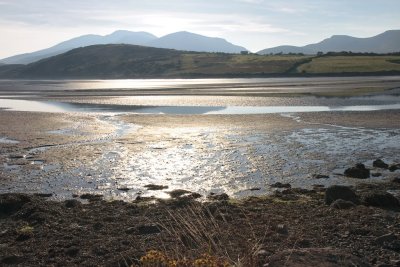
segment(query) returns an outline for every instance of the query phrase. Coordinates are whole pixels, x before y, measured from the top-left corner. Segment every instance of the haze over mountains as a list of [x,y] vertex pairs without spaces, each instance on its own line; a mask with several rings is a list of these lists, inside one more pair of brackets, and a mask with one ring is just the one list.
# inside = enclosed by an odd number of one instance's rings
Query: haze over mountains
[[144,32],[117,31],[111,34],[103,36],[99,35],[86,35],[71,39],[49,48],[30,53],[23,54],[10,57],[0,60],[0,63],[13,64],[27,64],[49,57],[63,53],[75,48],[101,44],[126,44],[139,45],[160,48],[164,48],[189,51],[208,52],[241,53],[239,52],[247,49],[243,47],[234,45],[221,38],[214,38],[188,32],[176,32],[159,38],[152,34]]
[[337,52],[346,51],[366,53],[385,53],[400,52],[400,30],[390,30],[375,36],[367,38],[359,38],[343,35],[335,35],[320,42],[315,44],[310,44],[302,47],[294,46],[281,46],[265,49],[258,52],[258,54],[268,54],[285,53],[283,54],[292,53],[315,54],[319,52],[327,53],[328,52]]
[[[102,44],[124,44],[139,45],[158,48],[163,48],[187,51],[206,52],[239,53],[247,48],[230,43],[224,39],[210,37],[183,31],[170,34],[159,38],[152,34],[144,32],[117,31],[111,34],[103,36],[99,35],[86,35],[71,39],[49,48],[30,53],[23,54],[10,57],[0,60],[0,64],[28,64],[46,58],[64,53],[72,49],[86,46]],[[369,53],[388,53],[400,51],[400,30],[390,30],[376,36],[367,38],[359,38],[343,35],[335,35],[318,43],[300,47],[296,46],[281,46],[265,49],[258,52],[258,54],[297,53],[301,53],[309,55],[313,55],[319,52],[338,52],[345,51]]]

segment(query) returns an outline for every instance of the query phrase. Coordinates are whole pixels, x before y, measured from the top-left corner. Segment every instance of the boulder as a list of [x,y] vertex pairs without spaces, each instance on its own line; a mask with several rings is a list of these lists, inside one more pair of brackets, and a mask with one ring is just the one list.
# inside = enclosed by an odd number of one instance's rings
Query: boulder
[[344,175],[348,176],[349,177],[361,179],[365,179],[370,177],[370,170],[366,168],[364,164],[359,163],[354,167],[349,168],[345,170]]
[[400,169],[400,164],[394,164],[390,166],[389,169],[392,173],[393,172]]
[[277,182],[275,183],[270,185],[271,187],[278,188],[291,188],[291,185],[289,183],[285,183]]
[[378,160],[373,161],[373,167],[381,168],[386,169],[388,169],[389,165],[384,162],[384,161],[380,159],[376,159]]
[[352,201],[342,200],[344,199],[338,199],[333,202],[332,202],[330,206],[335,209],[348,209],[352,208],[356,206]]
[[212,193],[210,193],[207,197],[207,199],[219,201],[224,201],[229,200],[229,195],[228,195],[225,193],[218,194]]
[[374,192],[364,195],[362,201],[364,205],[385,208],[400,208],[400,203],[398,199],[391,194],[387,192]]
[[350,188],[346,186],[336,185],[328,187],[325,193],[325,202],[327,205],[331,205],[335,200],[340,199],[353,202],[355,204],[359,204],[359,200],[358,197],[354,191]]
[[0,214],[12,214],[20,210],[23,205],[31,201],[31,199],[28,195],[22,194],[16,194],[10,193],[12,194],[6,194],[0,195]]

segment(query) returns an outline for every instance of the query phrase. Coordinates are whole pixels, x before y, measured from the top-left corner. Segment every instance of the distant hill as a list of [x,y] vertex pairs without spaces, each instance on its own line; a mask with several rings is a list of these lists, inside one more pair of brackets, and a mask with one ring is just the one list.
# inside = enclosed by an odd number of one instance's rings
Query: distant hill
[[400,75],[400,55],[355,55],[339,53],[339,55],[312,56],[292,55],[269,55],[265,56],[253,54],[248,55],[221,53],[193,52],[141,46],[120,44],[108,44],[106,45],[96,45],[73,49],[67,52],[32,63],[26,65],[18,64],[13,65],[9,64],[0,66],[0,78],[13,79],[102,79],[169,78],[205,78],[228,77],[259,77],[306,76],[379,75]]
[[268,54],[272,53],[274,54],[282,52],[285,53],[293,53],[316,54],[319,52],[337,52],[346,51],[366,53],[385,53],[400,52],[400,30],[391,30],[375,36],[367,38],[359,38],[343,35],[335,35],[318,43],[300,47],[294,46],[281,46],[265,49],[258,52],[258,54]]
[[126,78],[146,78],[211,77],[231,77],[251,75],[276,74],[284,73],[292,69],[294,64],[298,64],[309,58],[302,56],[273,56],[247,55],[219,53],[191,52],[142,46],[118,44],[97,45],[74,49],[62,54],[48,58],[26,65],[6,65],[0,66],[0,78],[54,79],[75,78],[101,78],[105,79]]
[[22,54],[10,57],[0,60],[0,63],[13,64],[28,64],[49,57],[64,53],[72,49],[87,46],[101,44],[122,44],[143,45],[152,47],[191,51],[206,52],[238,53],[243,50],[247,50],[246,48],[234,45],[221,38],[213,38],[187,32],[179,32],[167,35],[163,37],[159,38],[149,33],[144,32],[117,31],[111,34],[103,36],[99,35],[86,35],[71,39],[49,48],[30,53]]
[[208,37],[184,31],[180,32],[176,32],[154,40],[146,44],[147,46],[161,48],[174,49],[186,51],[211,52],[238,53],[242,51],[247,51],[247,49],[243,47],[231,44],[224,39],[220,38],[216,38]]

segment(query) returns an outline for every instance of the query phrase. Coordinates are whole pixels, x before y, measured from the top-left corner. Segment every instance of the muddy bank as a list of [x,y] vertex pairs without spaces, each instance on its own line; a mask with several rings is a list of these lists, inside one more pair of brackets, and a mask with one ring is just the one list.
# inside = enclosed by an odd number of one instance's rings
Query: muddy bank
[[[170,200],[140,199],[131,202],[105,201],[99,196],[84,195],[71,200],[57,202],[46,200],[47,195],[0,194],[0,261],[3,266],[126,266],[140,263],[141,257],[151,250],[156,250],[173,259],[194,259],[206,253],[224,260],[232,265],[240,262],[246,266],[281,266],[282,259],[286,259],[289,266],[307,266],[311,262],[333,266],[397,266],[400,262],[400,225],[399,200],[394,197],[394,203],[385,201],[371,202],[371,197],[388,192],[400,192],[400,181],[396,179],[389,183],[376,185],[361,185],[354,189],[356,200],[349,205],[327,204],[325,188],[317,188],[313,190],[295,189],[285,189],[270,197],[253,197],[240,201],[231,200],[225,195],[214,195],[206,202],[197,202],[191,194],[178,194]],[[347,195],[339,195],[346,199]]]

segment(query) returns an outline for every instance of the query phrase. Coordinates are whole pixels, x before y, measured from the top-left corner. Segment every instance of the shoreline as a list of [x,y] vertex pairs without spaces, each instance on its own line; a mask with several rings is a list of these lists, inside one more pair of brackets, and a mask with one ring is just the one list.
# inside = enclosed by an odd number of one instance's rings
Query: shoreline
[[[262,266],[267,263],[271,266],[279,266],[286,261],[288,265],[305,266],[312,262],[319,265],[336,266],[384,266],[396,266],[400,261],[400,225],[396,222],[400,220],[399,206],[391,207],[386,201],[365,203],[370,195],[384,194],[388,189],[400,191],[400,182],[398,179],[388,183],[377,185],[360,185],[354,189],[361,201],[361,205],[339,206],[326,204],[326,189],[307,190],[294,188],[281,191],[270,197],[251,197],[240,201],[230,200],[228,196],[216,195],[206,202],[198,202],[188,195],[178,196],[169,200],[139,199],[133,202],[111,201],[104,201],[99,197],[86,195],[81,197],[90,201],[86,204],[74,199],[60,202],[48,201],[45,195],[5,194],[0,195],[0,224],[2,228],[0,235],[0,262],[5,265],[10,264],[28,266],[60,265],[67,266],[91,266],[95,265],[110,266],[141,264],[144,256],[154,250],[171,259],[180,260],[184,258],[191,260],[202,258],[204,253],[220,261],[234,265],[238,260],[247,266]],[[151,260],[149,266],[159,266]]]

